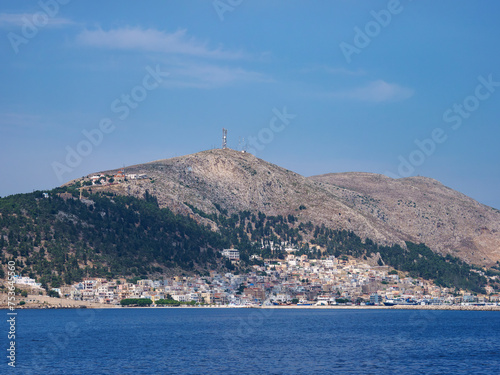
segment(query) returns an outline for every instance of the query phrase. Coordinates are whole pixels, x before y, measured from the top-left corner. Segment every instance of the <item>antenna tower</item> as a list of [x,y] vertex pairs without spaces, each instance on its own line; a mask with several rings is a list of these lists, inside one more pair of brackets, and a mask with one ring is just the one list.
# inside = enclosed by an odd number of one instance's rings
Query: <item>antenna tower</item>
[[226,149],[227,147],[227,129],[223,128],[222,131],[223,129],[222,144],[222,149]]

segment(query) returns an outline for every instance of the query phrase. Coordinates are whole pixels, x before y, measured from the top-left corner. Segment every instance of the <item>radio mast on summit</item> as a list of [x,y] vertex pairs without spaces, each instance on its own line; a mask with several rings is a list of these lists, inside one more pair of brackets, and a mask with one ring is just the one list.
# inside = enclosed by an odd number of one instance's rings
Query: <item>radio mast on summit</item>
[[222,131],[223,131],[222,142],[222,149],[226,149],[227,147],[227,129],[223,128]]

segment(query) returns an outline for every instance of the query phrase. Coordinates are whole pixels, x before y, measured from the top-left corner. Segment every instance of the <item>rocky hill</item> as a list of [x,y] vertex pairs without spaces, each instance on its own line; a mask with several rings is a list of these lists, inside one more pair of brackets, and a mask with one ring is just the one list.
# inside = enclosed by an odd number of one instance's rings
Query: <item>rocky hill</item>
[[[147,174],[147,179],[113,178],[113,185],[98,185],[90,187],[95,191],[102,190],[143,198],[146,192],[157,197],[160,206],[169,208],[175,212],[191,216],[216,230],[215,223],[194,213],[192,206],[206,213],[249,211],[254,212],[260,211],[268,215],[296,215],[299,221],[322,225],[330,228],[351,230],[362,238],[369,238],[380,244],[399,244],[405,247],[405,241],[422,242],[440,254],[451,254],[471,263],[490,265],[500,260],[500,212],[482,204],[429,178],[415,177],[395,180],[381,175],[365,173],[345,173],[306,177],[259,159],[251,154],[228,149],[214,149],[194,154],[127,167],[124,175]],[[118,170],[100,172],[109,176],[119,174]]]
[[398,238],[417,243],[424,243],[441,254],[449,253],[470,263],[490,264],[500,260],[500,211],[479,203],[471,198],[447,187],[433,179],[422,177],[412,177],[400,179],[394,179],[381,175],[365,173],[342,173],[316,176],[310,178],[318,183],[351,207],[364,214],[376,218],[377,222],[387,225]]

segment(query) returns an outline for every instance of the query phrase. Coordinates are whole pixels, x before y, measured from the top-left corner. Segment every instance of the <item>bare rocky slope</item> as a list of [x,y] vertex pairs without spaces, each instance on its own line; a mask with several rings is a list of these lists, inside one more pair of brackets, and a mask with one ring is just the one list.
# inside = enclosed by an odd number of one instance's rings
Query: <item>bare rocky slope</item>
[[447,187],[434,179],[423,177],[414,177],[394,179],[381,175],[366,173],[340,173],[310,177],[352,208],[371,216],[389,226],[397,237],[417,243],[424,243],[438,253],[455,255],[470,263],[489,265],[500,259],[500,211],[482,204],[465,195]]
[[[228,149],[214,149],[194,154],[127,167],[125,174],[147,173],[149,179],[131,180],[101,188],[120,194],[143,197],[146,191],[157,197],[160,206],[168,207],[175,212],[195,216],[198,220],[215,228],[215,224],[196,215],[189,205],[208,213],[226,209],[229,213],[242,210],[261,211],[268,215],[294,215],[304,222],[309,221],[332,228],[351,230],[363,238],[369,238],[380,244],[398,243],[404,246],[404,241],[421,242],[440,254],[450,253],[470,263],[490,265],[500,260],[500,212],[482,204],[429,178],[417,177],[394,179],[381,175],[366,173],[344,173],[305,177],[257,158],[251,154]],[[105,174],[116,174],[118,170],[101,172]]]

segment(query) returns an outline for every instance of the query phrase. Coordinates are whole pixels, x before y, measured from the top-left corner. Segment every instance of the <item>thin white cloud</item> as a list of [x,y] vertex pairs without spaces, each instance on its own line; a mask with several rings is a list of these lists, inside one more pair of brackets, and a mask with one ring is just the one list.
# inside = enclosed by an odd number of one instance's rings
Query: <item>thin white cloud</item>
[[75,24],[72,20],[65,18],[55,17],[51,17],[42,12],[37,13],[0,13],[0,28],[6,29],[19,28],[25,25],[30,24],[34,24],[38,27],[39,24],[45,20],[41,15],[45,15],[47,24],[42,27],[59,27],[70,26]]
[[240,67],[219,66],[207,64],[182,64],[184,65],[172,66],[169,70],[172,74],[170,79],[165,81],[165,86],[171,88],[197,88],[206,89],[222,87],[241,83],[264,82],[272,82],[272,79],[260,73],[252,71],[246,70]]
[[153,29],[144,29],[138,28],[123,28],[106,31],[101,29],[93,30],[83,30],[77,37],[77,41],[85,45],[102,48],[111,49],[143,51],[164,53],[169,54],[193,56],[206,58],[225,59],[237,59],[243,57],[243,52],[238,52],[228,51],[221,48],[209,48],[207,44],[188,36],[185,29],[169,33]]
[[371,82],[364,86],[356,88],[332,93],[332,97],[338,98],[355,100],[378,103],[383,102],[388,102],[405,100],[413,96],[415,90],[392,83],[389,83],[382,80],[377,80],[372,82]]
[[[196,38],[190,36],[185,29],[169,33],[155,29],[144,29],[139,27],[131,28],[123,28],[108,30],[97,29],[93,30],[83,30],[77,37],[77,43],[97,48],[138,52],[158,53],[155,59],[163,60],[162,69],[170,73],[169,79],[164,81],[164,87],[171,88],[192,88],[207,89],[223,87],[242,83],[263,82],[273,81],[264,74],[250,70],[244,67],[227,65],[248,57],[246,54],[240,51],[230,51],[221,47],[214,48]],[[215,63],[214,60],[225,60],[224,64]]]

